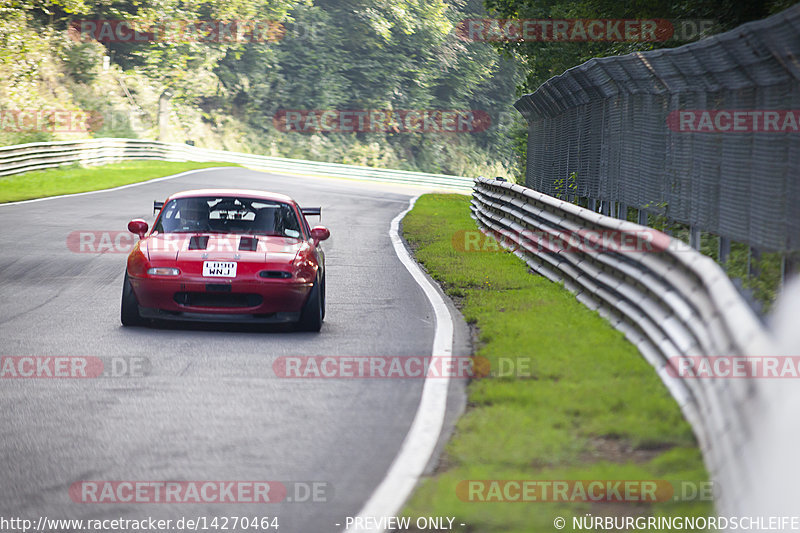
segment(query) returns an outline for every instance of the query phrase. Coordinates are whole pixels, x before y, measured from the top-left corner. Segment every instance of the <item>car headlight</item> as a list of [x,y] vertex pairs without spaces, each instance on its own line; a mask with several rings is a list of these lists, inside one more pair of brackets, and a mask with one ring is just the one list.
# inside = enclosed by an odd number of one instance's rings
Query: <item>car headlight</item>
[[176,276],[180,274],[179,269],[170,267],[152,267],[147,270],[147,275],[160,276]]

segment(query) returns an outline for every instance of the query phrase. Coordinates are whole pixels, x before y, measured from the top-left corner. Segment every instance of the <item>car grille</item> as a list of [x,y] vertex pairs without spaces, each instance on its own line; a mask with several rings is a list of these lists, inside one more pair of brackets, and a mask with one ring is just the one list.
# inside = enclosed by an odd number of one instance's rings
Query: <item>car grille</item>
[[264,299],[259,294],[211,292],[177,292],[174,296],[174,301],[181,305],[193,307],[239,308],[254,307],[260,305]]

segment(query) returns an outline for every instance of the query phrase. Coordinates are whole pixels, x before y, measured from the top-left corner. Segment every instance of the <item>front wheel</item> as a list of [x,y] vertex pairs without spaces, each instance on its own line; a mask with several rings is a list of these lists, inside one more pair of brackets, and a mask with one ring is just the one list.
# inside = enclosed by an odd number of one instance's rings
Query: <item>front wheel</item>
[[324,316],[324,302],[322,294],[323,289],[321,287],[324,283],[320,278],[314,285],[302,310],[300,319],[298,323],[299,330],[318,332],[321,328]]
[[145,324],[139,313],[138,304],[127,273],[125,273],[123,288],[121,306],[121,322],[123,326],[139,326]]

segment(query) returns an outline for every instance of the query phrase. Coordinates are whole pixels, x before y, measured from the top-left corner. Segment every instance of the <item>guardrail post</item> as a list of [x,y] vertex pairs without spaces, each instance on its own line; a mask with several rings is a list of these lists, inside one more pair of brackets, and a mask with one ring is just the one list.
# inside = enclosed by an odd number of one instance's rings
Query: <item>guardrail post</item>
[[787,276],[787,256],[783,255],[781,258],[780,287],[784,287]]
[[718,249],[719,262],[724,265],[728,260],[730,255],[731,249],[731,241],[728,237],[719,236],[719,251]]
[[751,277],[759,277],[761,272],[759,267],[758,262],[761,258],[761,252],[755,248],[750,247],[748,257],[748,275]]
[[700,246],[701,238],[700,230],[694,226],[690,226],[690,246],[694,249],[700,251]]
[[797,252],[786,252],[782,255],[781,270],[781,285],[783,286],[785,282],[800,273],[800,266],[798,263]]
[[588,201],[588,207],[591,211],[596,212],[597,212],[597,202],[595,198],[589,198]]

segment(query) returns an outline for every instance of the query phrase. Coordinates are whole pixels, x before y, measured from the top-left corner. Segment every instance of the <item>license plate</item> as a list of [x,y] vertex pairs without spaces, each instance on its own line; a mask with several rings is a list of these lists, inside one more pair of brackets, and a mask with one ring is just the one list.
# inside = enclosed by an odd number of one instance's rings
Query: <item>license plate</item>
[[237,266],[236,262],[203,261],[203,277],[224,277],[229,278],[236,277]]

